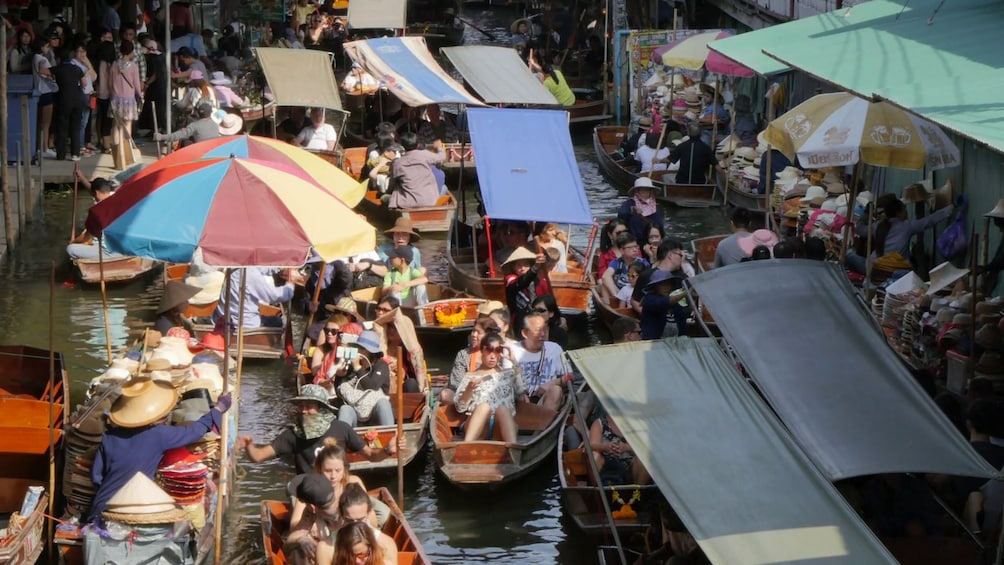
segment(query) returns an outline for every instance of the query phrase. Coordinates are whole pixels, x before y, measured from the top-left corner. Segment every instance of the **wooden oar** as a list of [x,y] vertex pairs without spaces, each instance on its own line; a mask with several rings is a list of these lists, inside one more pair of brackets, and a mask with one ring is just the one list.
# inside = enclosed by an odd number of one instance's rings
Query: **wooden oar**
[[103,246],[101,237],[98,237],[98,247],[99,269],[100,286],[106,344],[107,364],[111,367],[112,359],[111,333],[110,330],[110,317],[106,287],[106,283],[104,275]]
[[79,162],[74,164],[73,171],[74,180],[73,185],[73,198],[71,212],[71,232],[70,237],[71,243],[76,237],[76,223],[75,223],[77,212],[77,206],[79,178],[78,179],[79,169]]
[[585,257],[584,255],[583,274],[581,279],[584,283],[587,279],[588,275],[591,271],[591,264],[593,256],[593,247],[595,242],[595,238],[598,232],[599,224],[595,219],[594,221],[588,241],[586,252]]
[[454,18],[464,24],[474,29],[484,35],[488,39],[493,41],[497,38],[485,30],[479,27],[470,21],[458,16],[454,15]]
[[[403,436],[404,403],[403,398],[403,383],[405,378],[404,363],[404,350],[403,345],[398,347],[397,366],[398,380],[397,387],[397,411],[396,434],[394,441],[399,441]],[[403,512],[405,507],[404,502],[404,465],[403,458],[398,444],[397,451],[398,505]]]
[[[50,516],[55,514],[55,492],[56,487],[55,450],[55,403],[56,399],[55,388],[55,347],[54,326],[55,304],[55,260],[50,260],[49,327],[48,335],[49,347],[49,418],[48,422],[49,440],[49,487],[48,512]],[[54,536],[54,520],[49,520],[47,524],[47,549],[50,564],[55,562],[55,556],[53,544]]]

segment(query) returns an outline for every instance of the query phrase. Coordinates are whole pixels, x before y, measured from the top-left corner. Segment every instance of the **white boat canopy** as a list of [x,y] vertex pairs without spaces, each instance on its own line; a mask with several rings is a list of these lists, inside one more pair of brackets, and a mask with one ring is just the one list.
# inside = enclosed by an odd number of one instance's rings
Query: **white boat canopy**
[[479,45],[445,47],[441,50],[458,71],[485,103],[492,104],[517,104],[559,106],[558,102],[554,97],[533,74],[514,49],[507,47]]
[[711,562],[738,565],[772,563],[893,563],[897,562],[826,478],[815,467],[781,423],[711,339],[676,338],[664,340],[595,347],[568,352],[570,356],[670,503]]
[[777,414],[829,480],[883,473],[920,472],[991,478],[999,474],[969,444],[922,389],[887,342],[882,332],[849,282],[844,270],[834,263],[795,259],[745,262],[707,272],[689,280],[720,327],[724,337]]
[[268,85],[278,106],[318,107],[338,110],[342,110],[340,93],[332,65],[332,54],[323,51],[300,49],[270,48],[256,48],[255,51]]
[[404,29],[406,25],[406,12],[407,0],[365,0],[361,1],[349,2],[347,17],[349,26],[355,29]]

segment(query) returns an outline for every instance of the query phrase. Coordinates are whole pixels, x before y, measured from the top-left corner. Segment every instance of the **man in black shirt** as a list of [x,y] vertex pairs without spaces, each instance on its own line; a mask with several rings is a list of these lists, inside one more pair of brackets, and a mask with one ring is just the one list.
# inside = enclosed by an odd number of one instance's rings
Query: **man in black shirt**
[[701,140],[701,127],[697,124],[691,124],[688,128],[689,139],[678,146],[670,153],[669,160],[673,163],[680,162],[675,181],[680,184],[704,184],[708,183],[707,174],[708,170],[716,164],[716,160],[713,150]]
[[81,118],[84,105],[84,97],[82,85],[84,73],[72,60],[72,51],[65,47],[60,47],[56,55],[60,63],[52,68],[52,74],[59,88],[55,95],[54,136],[55,142],[56,158],[63,161],[66,157],[66,142],[69,135],[71,160],[78,161],[80,157],[81,147]]

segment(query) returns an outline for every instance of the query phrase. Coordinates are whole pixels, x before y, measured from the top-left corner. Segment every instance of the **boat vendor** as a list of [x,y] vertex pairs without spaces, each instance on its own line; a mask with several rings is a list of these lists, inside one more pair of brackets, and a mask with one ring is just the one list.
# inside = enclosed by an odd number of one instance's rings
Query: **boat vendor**
[[438,202],[445,177],[445,173],[439,168],[446,160],[446,154],[442,141],[436,140],[430,148],[418,149],[417,135],[411,132],[406,132],[400,135],[400,143],[405,153],[392,162],[390,168],[390,194],[381,197],[391,209],[405,209],[435,206]]
[[679,168],[676,175],[676,183],[681,184],[708,184],[707,172],[717,164],[714,152],[709,145],[701,139],[702,130],[700,124],[691,124],[688,128],[689,139],[683,142],[672,151],[669,158],[671,162],[675,163],[679,162]]
[[510,346],[514,362],[518,367],[527,391],[524,401],[542,404],[544,407],[556,410],[560,407],[563,390],[562,386],[566,380],[566,372],[563,361],[563,351],[556,343],[549,341],[548,325],[546,316],[532,311],[522,319],[522,341]]
[[310,111],[310,123],[300,131],[298,135],[292,140],[292,144],[309,150],[318,151],[334,151],[337,140],[337,133],[332,125],[325,122],[325,110],[322,108],[312,108]]
[[302,387],[298,396],[289,400],[299,408],[296,422],[277,436],[271,443],[262,445],[254,444],[250,436],[240,436],[236,442],[236,449],[244,449],[252,462],[261,462],[278,457],[282,458],[292,456],[297,474],[310,472],[317,454],[324,444],[325,438],[332,438],[350,452],[357,452],[372,462],[378,462],[395,455],[404,443],[404,439],[392,440],[382,449],[371,448],[346,422],[338,420],[335,408],[329,404],[327,391],[319,385],[307,384]]
[[225,307],[229,302],[229,323],[232,328],[238,328],[240,311],[240,299],[242,278],[246,272],[247,279],[244,300],[244,311],[243,322],[245,328],[270,327],[282,327],[283,319],[277,316],[260,316],[259,304],[281,304],[290,301],[294,295],[295,283],[302,282],[299,276],[291,269],[282,272],[286,282],[280,286],[275,285],[271,270],[262,268],[233,269],[231,276],[228,302],[227,285],[223,285],[217,307],[212,316],[213,323],[219,326],[223,321]]
[[188,81],[193,73],[197,72],[203,77],[207,76],[208,72],[204,63],[198,58],[192,48],[185,46],[173,51],[184,70],[172,73],[172,79],[179,80]]
[[197,119],[183,128],[166,135],[159,133],[154,134],[154,141],[181,142],[182,147],[203,141],[220,137],[221,133],[220,126],[213,116],[214,108],[209,102],[202,101],[198,104],[195,113]]
[[628,226],[630,232],[638,242],[647,242],[647,236],[645,228],[646,224],[653,224],[661,226],[664,224],[664,217],[653,194],[655,186],[649,177],[643,176],[636,179],[629,193],[629,198],[622,203],[618,211],[618,218]]
[[[67,253],[71,259],[99,259],[99,249],[93,236],[85,229],[70,241],[66,249]],[[79,169],[75,173],[77,179],[85,189],[90,191],[96,203],[101,202],[113,194],[112,183],[104,177],[98,177],[88,182]],[[105,259],[122,257],[122,255],[110,252],[105,247],[102,254]]]
[[717,121],[717,135],[728,136],[731,117],[722,97],[711,84],[700,83],[699,85],[702,95],[704,107],[698,119],[699,123],[704,130],[700,139],[706,144],[711,144],[718,141],[711,139],[713,129]]
[[342,90],[349,95],[359,95],[374,94],[379,88],[379,84],[375,78],[361,67],[359,64],[354,62],[349,72],[341,84]]
[[[982,284],[983,292],[985,296],[991,296],[996,288],[1000,278],[1000,273],[1004,268],[1004,240],[1002,240],[990,261],[984,265],[977,266],[976,275],[983,275]],[[984,217],[991,219],[993,224],[1004,234],[1004,200],[1002,198],[992,210],[983,215]]]
[[550,288],[538,275],[541,270],[545,268],[546,260],[544,254],[535,254],[525,247],[519,247],[502,263],[507,306],[512,317],[512,325],[516,328],[522,328],[522,319],[532,311],[532,302],[537,296],[551,293]]
[[111,497],[139,471],[152,479],[166,451],[193,443],[221,424],[221,415],[229,409],[231,402],[230,394],[220,396],[215,407],[187,426],[171,426],[164,423],[177,403],[178,393],[170,381],[147,377],[134,377],[122,387],[122,395],[114,402],[108,416],[112,426],[105,432],[94,459],[91,475],[96,490],[89,515],[89,521],[97,521]]
[[166,283],[162,297],[157,310],[158,317],[155,323],[155,329],[165,336],[173,327],[180,327],[191,330],[191,322],[183,316],[189,304],[189,299],[197,295],[202,289],[179,281],[171,280]]

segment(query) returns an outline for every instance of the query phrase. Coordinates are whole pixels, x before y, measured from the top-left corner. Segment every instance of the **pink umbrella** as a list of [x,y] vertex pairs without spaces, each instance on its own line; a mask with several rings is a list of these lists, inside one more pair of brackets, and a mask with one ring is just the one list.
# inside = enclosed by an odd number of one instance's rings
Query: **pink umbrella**
[[751,77],[755,74],[752,70],[718,53],[708,49],[707,44],[713,41],[733,36],[732,32],[721,30],[716,30],[696,34],[669,43],[658,48],[653,51],[653,58],[668,66],[693,70],[697,70],[703,67],[711,72],[730,76]]

